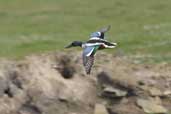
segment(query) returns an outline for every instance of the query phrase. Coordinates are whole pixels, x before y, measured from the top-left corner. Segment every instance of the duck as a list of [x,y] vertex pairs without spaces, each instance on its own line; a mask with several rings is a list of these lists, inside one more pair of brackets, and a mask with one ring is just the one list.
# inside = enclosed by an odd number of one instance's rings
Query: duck
[[99,50],[108,49],[115,48],[117,45],[117,43],[113,43],[106,40],[105,39],[105,33],[110,30],[111,26],[110,25],[97,31],[90,34],[90,36],[89,40],[85,42],[79,41],[74,41],[68,45],[64,47],[66,48],[77,47],[81,47],[83,49],[82,56],[83,65],[85,69],[86,74],[89,75],[91,72],[92,67],[94,63],[94,57],[97,51]]

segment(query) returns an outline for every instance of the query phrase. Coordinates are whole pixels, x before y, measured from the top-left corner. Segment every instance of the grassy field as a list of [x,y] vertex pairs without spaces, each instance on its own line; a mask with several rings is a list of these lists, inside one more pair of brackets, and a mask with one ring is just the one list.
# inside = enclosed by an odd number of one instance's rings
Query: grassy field
[[0,0],[0,56],[5,57],[16,58],[31,54],[32,53],[39,53],[48,51],[59,50],[63,51],[63,47],[70,42],[74,40],[87,40],[91,32],[95,31],[100,28],[110,24],[112,25],[111,31],[107,34],[108,40],[118,42],[119,46],[114,50],[116,51],[111,50],[108,52],[112,53],[125,55],[129,57],[146,61],[146,60],[163,61],[171,61],[171,17],[170,13],[171,9],[171,1],[169,0],[100,0],[40,0]]

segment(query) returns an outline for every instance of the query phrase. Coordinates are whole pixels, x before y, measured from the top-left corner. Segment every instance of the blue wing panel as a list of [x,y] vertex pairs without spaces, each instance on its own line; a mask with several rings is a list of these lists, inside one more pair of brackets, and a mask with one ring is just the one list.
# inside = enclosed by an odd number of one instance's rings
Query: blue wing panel
[[88,46],[90,47],[85,47],[83,51],[83,56],[90,56],[93,52],[95,48],[94,46]]

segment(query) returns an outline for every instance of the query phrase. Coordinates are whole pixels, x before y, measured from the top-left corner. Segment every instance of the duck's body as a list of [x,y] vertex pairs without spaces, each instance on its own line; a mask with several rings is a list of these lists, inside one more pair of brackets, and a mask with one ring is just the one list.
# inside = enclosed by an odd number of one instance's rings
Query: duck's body
[[86,42],[76,41],[72,42],[69,46],[65,47],[68,48],[78,46],[82,47],[83,49],[83,55],[82,53],[83,60],[83,64],[85,68],[87,74],[90,74],[92,66],[93,66],[94,60],[94,56],[97,51],[97,50],[101,50],[107,48],[113,48],[118,44],[114,43],[111,43],[105,40],[104,39],[104,33],[109,30],[109,27],[105,28],[100,30],[102,31],[92,33],[89,40]]

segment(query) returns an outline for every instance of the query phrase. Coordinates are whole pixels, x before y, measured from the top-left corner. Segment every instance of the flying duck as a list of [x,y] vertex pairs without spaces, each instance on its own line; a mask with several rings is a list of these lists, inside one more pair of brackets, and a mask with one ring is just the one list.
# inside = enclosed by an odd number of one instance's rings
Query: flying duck
[[86,73],[86,74],[90,74],[92,66],[93,66],[94,62],[94,56],[97,51],[97,50],[101,50],[107,48],[112,48],[116,47],[117,43],[113,43],[106,41],[104,35],[106,31],[107,33],[108,29],[109,31],[111,27],[110,25],[106,27],[99,30],[99,31],[91,33],[90,38],[87,42],[77,41],[73,41],[72,43],[65,47],[66,48],[74,47],[78,46],[83,48],[82,58],[83,60],[83,65],[85,69]]

